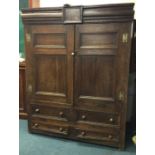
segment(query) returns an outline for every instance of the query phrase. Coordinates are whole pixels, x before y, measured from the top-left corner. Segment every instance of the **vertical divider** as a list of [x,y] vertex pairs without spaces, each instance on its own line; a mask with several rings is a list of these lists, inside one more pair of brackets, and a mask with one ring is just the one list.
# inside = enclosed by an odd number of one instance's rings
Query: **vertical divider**
[[67,52],[66,50],[67,54],[67,88],[68,86],[67,91],[67,97],[68,101],[67,102],[73,106],[73,69],[74,55],[71,53],[74,53],[74,25],[66,25],[66,29],[67,37],[66,36],[67,42],[67,50],[66,48]]

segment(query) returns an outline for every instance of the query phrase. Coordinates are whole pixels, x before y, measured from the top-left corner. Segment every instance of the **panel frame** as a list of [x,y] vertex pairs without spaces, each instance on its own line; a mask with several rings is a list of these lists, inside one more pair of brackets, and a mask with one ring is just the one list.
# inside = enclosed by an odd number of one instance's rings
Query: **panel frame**
[[[27,100],[28,104],[36,103],[38,102],[44,104],[42,103],[47,102],[50,104],[57,104],[58,106],[62,104],[67,104],[72,105],[73,103],[73,92],[72,94],[73,86],[73,58],[71,54],[73,52],[74,46],[74,39],[69,40],[71,39],[69,38],[74,38],[74,26],[72,25],[60,25],[61,32],[64,28],[64,32],[66,41],[65,40],[66,45],[66,49],[58,49],[58,51],[55,51],[55,54],[46,50],[40,48],[36,53],[36,49],[33,46],[33,33],[39,33],[40,27],[44,28],[41,33],[48,33],[53,32],[53,35],[54,34],[60,31],[56,25],[25,25],[25,33],[26,51],[27,51],[26,56],[26,60],[28,60],[26,72],[27,72],[26,76],[27,82],[26,80],[27,96]],[[39,56],[43,56],[41,55],[48,55],[53,56],[55,55],[60,56],[58,55],[66,56],[66,70],[67,68],[66,75],[66,95],[64,95],[60,93],[37,92],[35,92],[35,66],[35,57]],[[29,34],[31,39],[30,41],[26,39],[26,34]],[[32,92],[28,92],[28,88],[30,84],[32,88]],[[54,32],[52,29],[53,26],[54,30]],[[58,101],[60,98],[60,102]],[[53,51],[55,50],[54,48]]]
[[[99,55],[108,56],[114,56],[115,62],[114,62],[116,67],[117,65],[116,58],[119,44],[118,41],[120,36],[119,31],[120,31],[119,24],[117,24],[117,23],[113,25],[108,23],[109,24],[82,24],[84,25],[77,24],[76,27],[76,41],[75,50],[76,51],[75,58],[75,76],[74,76],[76,79],[75,78],[75,83],[77,83],[77,80],[78,74],[81,72],[77,69],[78,65],[76,64],[80,63],[78,59],[78,56],[91,56],[89,55],[96,56],[101,56]],[[89,108],[94,108],[98,109],[97,107],[99,106],[103,111],[116,112],[120,111],[119,110],[119,108],[117,105],[116,98],[115,85],[117,85],[116,81],[118,80],[116,78],[114,83],[115,83],[113,88],[114,94],[113,98],[109,97],[91,96],[82,96],[79,100],[77,99],[79,95],[78,94],[77,86],[75,86],[76,88],[75,96],[74,101],[77,108],[84,108],[88,107]],[[80,37],[81,33],[89,33],[93,34],[106,33],[111,33],[116,34],[116,45],[115,47],[103,48],[98,49],[90,48],[85,49],[85,50],[80,48]],[[87,101],[82,103],[80,103],[81,98],[92,101],[91,100],[93,99],[94,104],[88,103],[90,104],[86,103],[90,101]],[[93,29],[93,33],[91,27],[92,25],[95,26],[95,29]],[[116,73],[114,73],[114,76],[116,76]],[[97,53],[92,53],[95,51]],[[113,71],[117,72],[117,70],[115,70]],[[96,98],[96,103],[94,102],[95,100]],[[111,52],[108,51],[112,50],[111,51]]]

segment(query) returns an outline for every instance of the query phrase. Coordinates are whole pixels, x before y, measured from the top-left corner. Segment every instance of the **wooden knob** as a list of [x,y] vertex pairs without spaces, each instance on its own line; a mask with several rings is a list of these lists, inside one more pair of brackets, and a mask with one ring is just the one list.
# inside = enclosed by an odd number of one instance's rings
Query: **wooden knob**
[[40,125],[37,123],[36,123],[32,126],[36,128]]
[[38,113],[40,110],[39,108],[36,108],[35,111],[36,112]]
[[87,118],[86,117],[85,115],[81,115],[83,116],[81,117],[83,120]]
[[63,117],[64,113],[61,111],[60,113],[59,111],[59,116],[62,117]]
[[112,135],[108,135],[108,138],[111,139],[113,138]]
[[62,132],[63,130],[62,126],[61,128],[60,126],[59,131]]
[[86,133],[83,131],[81,132],[81,136],[85,136]]
[[110,122],[114,122],[114,119],[112,118],[109,119]]

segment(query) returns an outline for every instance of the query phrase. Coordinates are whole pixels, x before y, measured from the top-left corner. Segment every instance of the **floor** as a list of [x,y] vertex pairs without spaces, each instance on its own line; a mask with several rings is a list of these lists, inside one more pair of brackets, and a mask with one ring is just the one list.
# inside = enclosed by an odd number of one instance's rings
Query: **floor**
[[20,120],[19,123],[20,130],[19,135],[20,136],[19,141],[19,155],[135,155],[136,153],[136,147],[128,140],[126,149],[124,151],[120,151],[116,148],[107,147],[103,146],[85,143],[74,141],[63,139],[50,137],[37,134],[30,134],[27,129],[27,121],[25,120]]

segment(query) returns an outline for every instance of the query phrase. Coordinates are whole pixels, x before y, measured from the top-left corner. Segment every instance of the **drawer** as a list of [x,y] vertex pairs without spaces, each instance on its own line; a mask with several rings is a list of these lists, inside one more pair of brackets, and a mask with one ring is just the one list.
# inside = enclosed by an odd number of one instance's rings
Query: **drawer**
[[78,113],[78,121],[85,123],[97,123],[104,124],[119,125],[120,123],[120,117],[116,114],[112,114],[101,112],[95,112],[91,111],[79,110]]
[[42,118],[33,117],[30,122],[30,125],[31,129],[36,131],[36,130],[44,132],[52,133],[57,134],[66,135],[66,137],[69,133],[69,127],[66,123],[65,125],[64,122],[52,120],[49,120]]
[[86,129],[82,128],[84,129],[78,128],[74,129],[76,130],[76,137],[79,139],[87,140],[91,141],[102,142],[106,141],[107,142],[119,142],[119,136],[118,132],[112,132],[109,130],[103,132],[101,131],[97,131],[89,129]]
[[50,117],[54,119],[67,120],[68,109],[56,107],[51,107],[39,105],[31,105],[31,114],[34,115],[41,115]]

